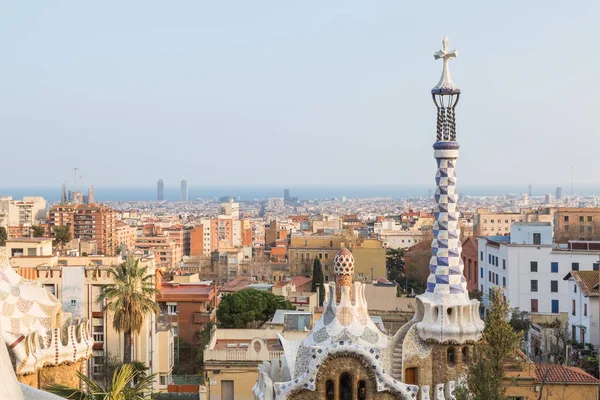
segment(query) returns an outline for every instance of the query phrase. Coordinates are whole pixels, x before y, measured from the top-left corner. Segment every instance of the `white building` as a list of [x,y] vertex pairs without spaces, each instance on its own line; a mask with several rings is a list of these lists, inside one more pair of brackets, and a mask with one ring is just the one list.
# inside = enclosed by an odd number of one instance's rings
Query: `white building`
[[593,271],[570,271],[564,279],[568,282],[568,290],[570,298],[569,327],[573,339],[581,343],[591,343],[597,350],[600,343],[600,328],[599,321],[600,317],[599,298],[600,273]]
[[220,215],[227,216],[228,216],[234,219],[239,219],[240,215],[239,207],[239,203],[233,201],[235,200],[231,199],[230,198],[229,202],[221,203],[221,206]]
[[[552,227],[550,223],[516,223],[511,226],[511,236],[502,236],[478,237],[479,267],[479,289],[485,295],[489,294],[493,286],[504,287],[511,307],[534,313],[551,315],[570,312],[568,283],[562,279],[571,271],[586,271],[597,270],[600,250],[588,250],[593,247],[578,246],[579,241],[560,246],[552,244]],[[484,296],[483,304],[487,307],[487,300]]]

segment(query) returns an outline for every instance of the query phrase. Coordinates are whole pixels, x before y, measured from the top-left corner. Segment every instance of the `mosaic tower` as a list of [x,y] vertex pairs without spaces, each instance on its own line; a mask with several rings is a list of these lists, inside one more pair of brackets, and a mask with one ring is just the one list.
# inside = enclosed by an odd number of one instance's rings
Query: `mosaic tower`
[[449,68],[449,61],[458,56],[458,51],[449,49],[449,41],[446,36],[443,41],[443,49],[434,54],[434,59],[443,59],[443,70],[439,83],[430,91],[437,110],[436,141],[433,147],[437,165],[432,250],[432,255],[429,266],[430,272],[427,282],[427,291],[418,298],[424,310],[423,320],[417,324],[420,336],[424,339],[441,343],[450,342],[475,342],[484,328],[478,312],[478,302],[469,299],[461,254],[462,248],[460,239],[459,214],[457,207],[458,196],[456,189],[456,164],[460,147],[456,139],[456,128],[455,109],[462,91],[452,80]]

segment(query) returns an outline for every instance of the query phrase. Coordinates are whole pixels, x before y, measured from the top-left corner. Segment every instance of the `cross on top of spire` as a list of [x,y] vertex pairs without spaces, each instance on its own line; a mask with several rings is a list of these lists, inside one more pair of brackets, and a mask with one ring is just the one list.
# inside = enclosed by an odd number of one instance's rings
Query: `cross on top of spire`
[[432,94],[456,94],[460,93],[460,88],[453,83],[449,69],[449,60],[458,57],[458,50],[449,50],[449,39],[446,35],[443,40],[443,49],[434,53],[434,59],[443,59],[443,71],[439,82],[432,90]]

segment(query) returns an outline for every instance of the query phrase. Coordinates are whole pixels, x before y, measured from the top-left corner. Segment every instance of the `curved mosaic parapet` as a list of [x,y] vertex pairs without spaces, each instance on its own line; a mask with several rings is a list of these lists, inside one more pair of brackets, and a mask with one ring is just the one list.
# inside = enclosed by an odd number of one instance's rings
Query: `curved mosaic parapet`
[[5,248],[0,248],[0,327],[0,333],[6,342],[15,360],[17,374],[22,375],[34,373],[45,366],[55,366],[65,363],[71,363],[87,359],[92,355],[92,348],[93,342],[90,336],[90,327],[88,321],[79,321],[71,322],[70,315],[62,313],[61,304],[57,298],[42,287],[38,286],[34,282],[23,279],[13,271],[9,263],[8,255]]

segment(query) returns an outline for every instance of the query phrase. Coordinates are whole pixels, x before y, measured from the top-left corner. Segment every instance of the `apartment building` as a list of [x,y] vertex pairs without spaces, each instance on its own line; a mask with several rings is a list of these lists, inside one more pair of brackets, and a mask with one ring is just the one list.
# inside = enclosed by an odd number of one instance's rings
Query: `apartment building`
[[126,251],[130,252],[135,249],[136,239],[138,230],[137,227],[131,226],[127,224],[122,222],[117,222],[115,230],[116,238],[115,240],[117,248],[124,247]]
[[[565,245],[556,245],[552,243],[552,227],[550,223],[514,223],[511,228],[511,236],[502,236],[478,237],[479,267],[479,288],[484,294],[488,294],[492,287],[498,286],[504,288],[506,297],[510,302],[511,307],[516,307],[534,314],[557,316],[570,311],[568,283],[562,279],[571,271],[597,271],[600,251],[600,243],[572,242]],[[487,307],[487,298],[484,297],[483,304]]]
[[[23,277],[34,281],[62,300],[63,307],[62,311],[71,314],[72,318],[82,318],[90,321],[94,343],[93,348],[93,356],[88,362],[88,375],[93,379],[102,379],[109,357],[116,357],[123,360],[123,334],[114,330],[112,323],[112,314],[104,311],[104,305],[96,300],[105,285],[114,283],[109,268],[122,262],[122,257],[89,256],[85,257],[61,257],[53,255],[26,255],[34,252],[29,249],[39,252],[39,244],[32,242],[28,245],[21,241],[24,256],[15,256],[10,259],[11,266]],[[166,391],[174,365],[173,328],[168,324],[160,323],[160,316],[146,315],[141,332],[134,336],[133,359],[143,362],[149,369],[148,373],[168,377],[163,381],[157,378],[153,386],[154,390]],[[148,274],[155,275],[155,262],[153,257],[141,257],[140,264],[148,268]]]
[[474,216],[474,236],[490,236],[494,235],[498,236],[510,234],[512,224],[520,222],[537,222],[554,224],[554,216],[556,208],[552,207],[546,207],[538,209],[523,208],[516,212],[493,212],[486,208],[478,208]]
[[29,226],[46,222],[46,202],[44,198],[37,196],[24,197],[23,200],[18,200],[14,199],[10,196],[2,196],[0,199],[0,226],[7,228],[11,226],[27,225]]
[[290,271],[291,276],[303,275],[308,276],[312,275],[314,259],[318,257],[323,268],[325,283],[333,279],[333,261],[337,253],[341,248],[346,247],[352,252],[355,261],[354,280],[367,281],[387,277],[386,268],[386,250],[381,241],[377,239],[366,239],[360,240],[356,237],[342,234],[329,235],[325,234],[314,234],[310,235],[292,235],[288,252]]
[[176,268],[183,257],[183,249],[174,241],[167,236],[140,236],[136,238],[135,247],[146,255],[152,254],[156,259],[157,267],[172,268]]
[[600,208],[586,208],[564,207],[558,207],[555,217],[555,234],[557,241],[576,240],[600,240]]
[[85,204],[69,205],[61,204],[50,207],[49,219],[52,227],[61,226],[69,226],[73,237],[76,238],[91,241],[95,241],[99,253],[104,255],[111,256],[116,254],[117,245],[116,236],[116,220],[114,211],[108,206],[93,204]]
[[171,281],[167,282],[162,282],[160,285],[161,294],[157,296],[157,301],[161,308],[161,313],[171,316],[171,323],[175,327],[174,334],[176,338],[192,344],[197,343],[197,334],[204,329],[207,323],[216,323],[217,295],[216,287],[211,282],[201,281],[197,273],[185,274],[175,275]]

